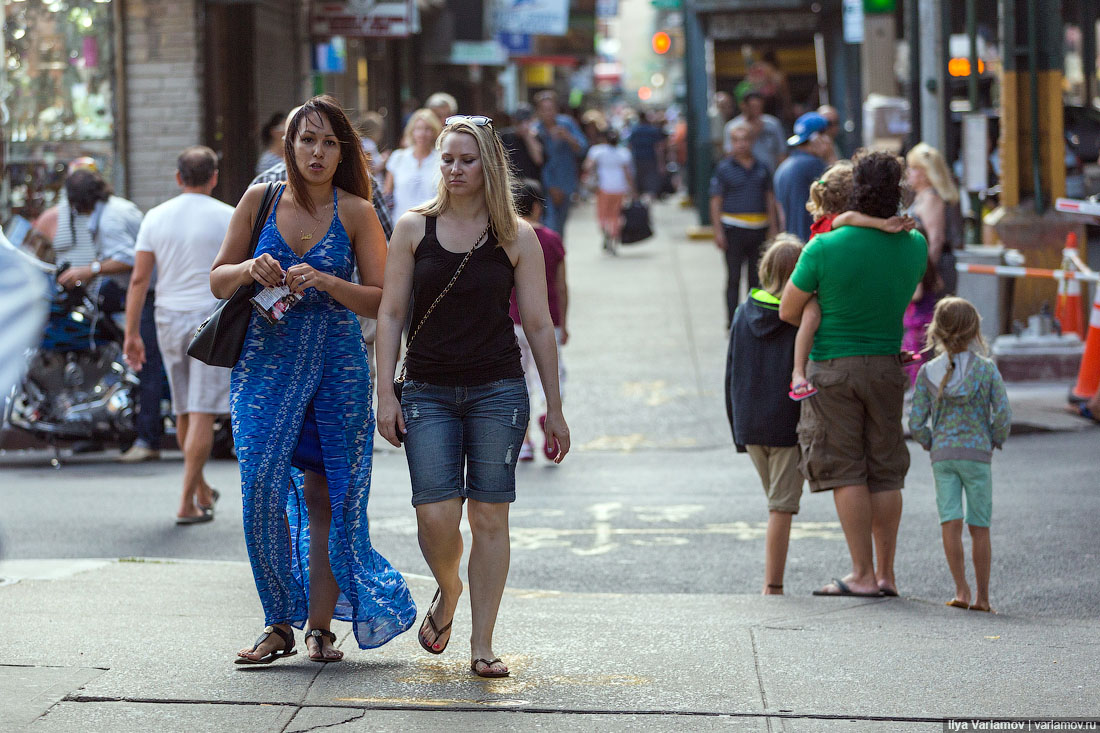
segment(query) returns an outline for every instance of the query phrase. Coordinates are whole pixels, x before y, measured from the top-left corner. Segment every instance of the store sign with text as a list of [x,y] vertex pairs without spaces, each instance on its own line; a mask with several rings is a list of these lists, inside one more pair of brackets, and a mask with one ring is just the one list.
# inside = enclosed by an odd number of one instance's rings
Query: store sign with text
[[566,35],[568,29],[569,9],[569,0],[497,0],[495,16],[496,28],[498,32],[519,33],[556,36]]
[[314,5],[311,15],[311,31],[314,36],[327,37],[335,36],[354,37],[405,37],[420,32],[419,14],[415,0],[406,0],[402,2],[376,2],[372,0],[349,0],[345,2],[322,2]]

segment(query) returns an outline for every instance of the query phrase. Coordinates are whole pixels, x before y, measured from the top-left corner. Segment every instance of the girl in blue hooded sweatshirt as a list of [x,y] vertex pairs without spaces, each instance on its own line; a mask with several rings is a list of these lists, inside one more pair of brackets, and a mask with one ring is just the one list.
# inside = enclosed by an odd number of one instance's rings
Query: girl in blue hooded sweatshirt
[[792,516],[798,512],[804,480],[799,470],[800,452],[796,430],[801,406],[788,398],[788,378],[793,367],[796,327],[780,320],[778,310],[781,294],[802,251],[802,240],[791,234],[779,234],[767,248],[759,264],[759,278],[762,288],[752,290],[748,299],[738,306],[733,317],[727,358],[726,381],[726,405],[735,444],[739,453],[748,452],[761,479],[768,499],[769,517],[766,536],[765,577],[764,594],[782,594],[784,574]]
[[[927,345],[939,354],[921,367],[918,373],[909,424],[912,437],[930,452],[945,555],[957,590],[946,605],[990,613],[989,582],[991,561],[990,524],[992,505],[991,455],[994,448],[1001,448],[1009,433],[1011,416],[1004,383],[993,361],[976,352],[984,350],[979,313],[968,300],[951,296],[938,301],[927,334]],[[966,502],[965,521],[970,530],[977,592],[973,599],[966,578],[962,536],[964,493]]]

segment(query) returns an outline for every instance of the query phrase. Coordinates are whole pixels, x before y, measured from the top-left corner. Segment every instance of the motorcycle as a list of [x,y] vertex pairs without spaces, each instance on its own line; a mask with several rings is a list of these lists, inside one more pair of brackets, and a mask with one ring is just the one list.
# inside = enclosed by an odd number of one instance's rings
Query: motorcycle
[[[75,441],[127,445],[135,439],[135,417],[139,380],[123,359],[123,331],[102,309],[84,285],[68,290],[55,285],[56,291],[42,344],[29,354],[27,375],[10,396],[5,417],[9,425],[47,443],[58,450],[60,442]],[[58,268],[59,275],[68,266]]]

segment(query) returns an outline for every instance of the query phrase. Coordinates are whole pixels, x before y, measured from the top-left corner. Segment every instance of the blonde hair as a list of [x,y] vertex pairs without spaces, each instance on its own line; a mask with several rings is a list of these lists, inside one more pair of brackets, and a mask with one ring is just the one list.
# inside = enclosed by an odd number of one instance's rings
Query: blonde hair
[[906,156],[906,165],[917,168],[924,172],[936,193],[946,203],[953,204],[959,202],[959,192],[942,154],[936,149],[925,143],[921,142],[912,148]]
[[419,108],[410,115],[402,133],[401,146],[412,146],[412,133],[416,123],[422,121],[429,125],[434,134],[434,140],[437,141],[442,129],[442,125],[439,119],[430,109],[424,108]]
[[967,351],[975,341],[983,353],[988,351],[980,330],[981,318],[973,304],[961,297],[951,296],[942,299],[936,304],[932,321],[926,331],[926,349],[934,350],[938,354],[946,354],[949,362],[945,375],[941,381],[937,395],[937,402],[942,396],[943,390],[953,374],[955,367],[953,356]]
[[[467,119],[460,119],[444,127],[436,142],[436,148],[441,149],[444,141],[450,134],[463,133],[472,136],[476,141],[481,159],[484,181],[483,193],[489,216],[489,222],[498,240],[498,246],[515,240],[518,235],[519,225],[514,202],[514,180],[504,146],[491,124],[477,125]],[[452,195],[446,185],[446,177],[441,177],[436,198],[410,209],[425,216],[436,217],[450,209]]]
[[854,164],[849,160],[839,160],[826,170],[820,179],[811,184],[806,208],[815,219],[827,216],[834,216],[849,210],[852,192]]
[[761,258],[758,268],[758,274],[761,287],[766,291],[777,296],[784,288],[794,270],[804,244],[799,237],[790,233],[781,233],[774,238],[768,246]]

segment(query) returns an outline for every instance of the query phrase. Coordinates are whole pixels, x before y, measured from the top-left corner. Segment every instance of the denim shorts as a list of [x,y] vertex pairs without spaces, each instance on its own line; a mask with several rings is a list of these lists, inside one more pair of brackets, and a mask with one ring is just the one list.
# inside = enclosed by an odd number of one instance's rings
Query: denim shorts
[[459,498],[467,498],[488,503],[509,503],[515,500],[515,469],[530,415],[529,399],[524,377],[499,380],[478,386],[440,386],[412,380],[405,380],[401,400],[402,414],[407,432],[404,443],[412,484],[412,502],[413,506]]

